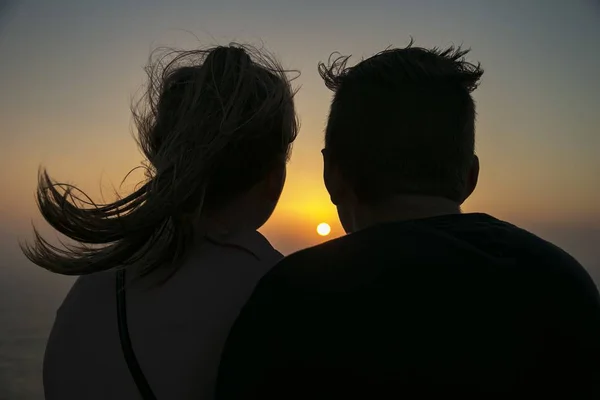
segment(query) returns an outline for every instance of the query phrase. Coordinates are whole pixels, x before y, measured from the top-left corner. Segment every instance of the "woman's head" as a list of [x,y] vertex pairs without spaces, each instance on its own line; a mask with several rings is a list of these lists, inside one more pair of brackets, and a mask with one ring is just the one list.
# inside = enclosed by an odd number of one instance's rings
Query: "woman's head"
[[285,165],[291,144],[295,138],[297,129],[291,87],[281,67],[270,58],[248,47],[231,46],[199,51],[173,52],[167,63],[152,63],[148,71],[151,82],[143,108],[135,112],[142,149],[158,175],[177,171],[179,195],[187,200],[183,205],[186,212],[194,210],[202,204],[202,208],[210,210],[221,207],[262,180],[272,170]]
[[[277,62],[267,55],[247,46],[232,46],[190,51],[171,51],[152,61],[147,69],[149,80],[146,95],[134,110],[140,146],[148,161],[148,180],[136,192],[113,203],[84,208],[71,187],[54,183],[44,171],[40,176],[37,198],[41,213],[53,227],[82,245],[65,250],[52,247],[37,234],[34,245],[24,247],[25,254],[36,264],[59,273],[78,274],[101,271],[119,266],[141,263],[147,273],[160,266],[170,264],[181,256],[191,239],[193,218],[218,212],[253,191],[258,226],[270,215],[282,189],[286,162],[297,131],[292,89],[286,74]],[[90,248],[88,244],[102,246]]]

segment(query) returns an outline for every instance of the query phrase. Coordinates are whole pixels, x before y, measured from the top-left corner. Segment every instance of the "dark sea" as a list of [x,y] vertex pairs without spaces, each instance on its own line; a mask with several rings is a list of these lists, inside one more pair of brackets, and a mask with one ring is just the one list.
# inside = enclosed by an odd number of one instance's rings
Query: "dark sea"
[[[22,256],[12,235],[0,232],[0,400],[26,400],[43,399],[42,376],[42,363],[45,345],[54,317],[54,313],[74,281],[71,277],[57,276],[32,265]],[[537,228],[534,232],[564,248],[577,258],[589,271],[598,285],[600,281],[600,240],[600,229],[555,229]]]
[[1,252],[2,258],[0,262],[0,400],[24,400],[43,399],[41,378],[43,354],[46,340],[53,322],[54,313],[75,279],[68,277],[56,276],[50,273],[36,268],[23,258],[6,257]]

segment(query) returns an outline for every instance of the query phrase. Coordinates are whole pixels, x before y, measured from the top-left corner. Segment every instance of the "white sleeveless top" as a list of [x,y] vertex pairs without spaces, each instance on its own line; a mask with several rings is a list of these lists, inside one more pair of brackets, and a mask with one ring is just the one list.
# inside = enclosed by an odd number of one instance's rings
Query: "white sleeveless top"
[[[222,348],[233,323],[261,277],[282,257],[260,233],[254,231],[227,238],[225,242],[235,247],[206,243],[194,249],[176,274],[162,286],[150,287],[130,286],[127,293],[127,316],[132,346],[145,376],[158,399],[212,399]],[[121,350],[116,311],[116,273],[111,271],[79,277],[59,309],[47,344],[44,362],[44,387],[47,400],[141,399]]]

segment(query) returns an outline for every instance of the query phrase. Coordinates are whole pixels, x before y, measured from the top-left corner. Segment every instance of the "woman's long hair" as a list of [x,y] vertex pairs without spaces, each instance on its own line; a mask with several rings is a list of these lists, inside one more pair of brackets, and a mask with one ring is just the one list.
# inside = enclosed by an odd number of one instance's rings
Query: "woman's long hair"
[[138,264],[141,277],[159,268],[171,268],[170,276],[192,240],[192,215],[219,208],[260,181],[278,163],[285,162],[297,132],[297,123],[293,102],[294,92],[284,69],[269,55],[251,47],[233,44],[204,50],[184,51],[169,51],[151,59],[147,68],[148,84],[145,96],[133,109],[140,147],[148,161],[147,178],[138,189],[112,203],[97,204],[76,187],[55,182],[43,168],[40,172],[36,198],[40,213],[52,227],[77,244],[60,247],[52,245],[34,228],[34,242],[21,246],[26,257],[37,265],[53,272],[68,275],[81,275]]

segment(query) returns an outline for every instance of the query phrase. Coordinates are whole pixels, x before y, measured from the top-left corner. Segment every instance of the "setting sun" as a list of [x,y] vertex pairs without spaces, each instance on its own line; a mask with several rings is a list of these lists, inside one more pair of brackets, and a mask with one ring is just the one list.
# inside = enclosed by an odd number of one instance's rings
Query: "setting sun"
[[317,233],[322,236],[327,236],[331,231],[331,227],[326,223],[320,223],[317,227]]

